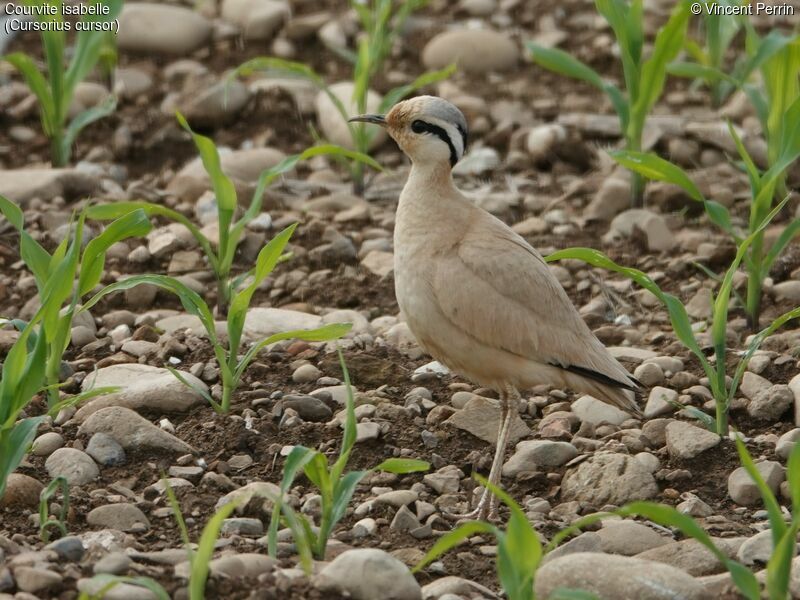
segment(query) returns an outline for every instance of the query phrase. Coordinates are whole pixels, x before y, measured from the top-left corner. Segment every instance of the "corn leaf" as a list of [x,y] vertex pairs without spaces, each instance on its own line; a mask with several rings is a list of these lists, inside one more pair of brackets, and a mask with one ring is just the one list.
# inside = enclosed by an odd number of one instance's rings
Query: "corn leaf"
[[418,572],[431,562],[435,560],[440,556],[461,543],[465,540],[477,534],[487,534],[496,536],[499,531],[494,525],[480,521],[473,521],[464,524],[447,533],[440,538],[412,570],[412,574]]
[[741,465],[746,471],[749,476],[758,489],[764,503],[765,508],[767,512],[773,539],[773,547],[777,547],[787,530],[786,524],[784,522],[780,506],[771,490],[756,467],[746,447],[737,434],[735,441]]
[[42,416],[21,419],[9,429],[0,428],[0,498],[3,497],[8,477],[18,467],[35,436],[39,425],[46,419]]
[[204,528],[191,564],[191,572],[189,584],[190,600],[203,600],[205,596],[205,589],[210,567],[209,564],[212,558],[216,542],[223,523],[238,506],[238,502],[233,501],[220,508],[209,520]]
[[374,467],[373,470],[393,473],[398,474],[403,474],[426,471],[430,469],[430,464],[422,460],[412,459],[391,458],[385,460]]
[[65,156],[69,156],[72,147],[80,131],[90,124],[99,120],[111,114],[116,110],[117,104],[117,99],[113,96],[109,96],[97,105],[87,109],[78,114],[69,124],[65,130],[62,141],[63,151]]

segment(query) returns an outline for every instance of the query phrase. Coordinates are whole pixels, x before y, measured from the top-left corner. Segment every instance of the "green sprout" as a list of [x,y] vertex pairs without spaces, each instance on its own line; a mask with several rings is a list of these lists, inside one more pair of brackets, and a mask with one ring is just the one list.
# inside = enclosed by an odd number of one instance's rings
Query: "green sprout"
[[[390,458],[369,470],[345,472],[356,438],[356,420],[353,395],[348,372],[340,349],[339,356],[347,392],[343,439],[339,455],[332,465],[328,462],[327,456],[321,452],[302,446],[295,446],[287,457],[280,486],[280,497],[273,499],[273,511],[268,534],[268,548],[271,556],[276,556],[278,527],[282,520],[291,530],[304,571],[310,573],[313,559],[324,560],[327,544],[334,527],[343,518],[357,486],[364,477],[372,471],[382,471],[399,474],[403,474],[428,470],[430,465],[422,460]],[[319,491],[321,498],[321,514],[319,528],[315,531],[309,518],[294,511],[284,499],[301,470]]]
[[82,29],[76,33],[76,43],[68,67],[64,67],[66,51],[66,34],[63,28],[63,2],[59,0],[26,0],[26,4],[36,7],[53,6],[54,10],[36,11],[36,19],[47,26],[39,30],[46,62],[46,73],[40,70],[32,57],[22,52],[11,53],[2,57],[21,74],[38,101],[43,132],[51,141],[51,154],[53,166],[60,167],[69,163],[72,148],[80,131],[88,125],[112,113],[116,107],[116,99],[111,95],[103,102],[80,113],[67,123],[69,109],[77,85],[89,75],[100,59],[108,42],[108,34],[101,29],[115,20],[123,4],[123,0],[91,0],[92,6],[104,6],[107,10],[82,16],[82,22],[104,24]]
[[216,325],[211,309],[202,297],[177,279],[162,275],[138,275],[110,285],[101,290],[84,305],[83,310],[89,309],[107,295],[143,284],[149,284],[174,294],[179,298],[185,310],[199,319],[208,337],[219,365],[222,384],[222,399],[218,402],[206,390],[192,385],[178,370],[168,367],[175,377],[204,397],[218,413],[229,413],[234,392],[238,387],[246,369],[262,349],[277,342],[292,339],[300,339],[308,341],[328,341],[343,336],[352,326],[348,323],[335,323],[311,330],[299,330],[277,333],[254,344],[241,356],[246,315],[254,294],[263,281],[269,276],[280,259],[284,249],[297,225],[293,224],[279,233],[260,251],[248,285],[234,292],[230,308],[227,313],[227,344],[223,343],[216,331]]
[[[70,341],[73,317],[79,310],[80,300],[94,290],[101,280],[107,251],[113,244],[128,238],[146,235],[152,229],[147,215],[141,210],[130,212],[109,224],[104,231],[86,243],[84,238],[86,213],[82,212],[70,224],[70,232],[50,255],[25,229],[23,213],[18,206],[0,195],[0,211],[20,235],[20,256],[34,277],[42,307],[41,327],[38,333],[46,343],[45,378],[48,395],[48,406],[51,411],[60,402],[59,389],[62,357]],[[73,400],[78,401],[87,398],[81,395]],[[93,396],[101,392],[96,389]]]
[[726,272],[716,296],[712,301],[711,343],[713,347],[715,361],[710,361],[706,356],[696,336],[686,309],[680,299],[664,291],[646,274],[636,269],[621,266],[597,250],[586,248],[570,248],[556,252],[545,258],[549,262],[567,259],[577,259],[593,266],[621,274],[652,293],[666,308],[676,337],[697,359],[708,379],[715,405],[715,419],[692,407],[684,409],[721,437],[727,434],[729,409],[750,359],[766,338],[792,319],[800,317],[800,308],[786,312],[752,338],[744,352],[740,355],[734,376],[729,382],[726,376],[726,362],[728,355],[726,336],[730,298],[732,292],[734,275],[743,260],[748,249],[786,202],[788,198],[775,208],[753,233],[742,241],[734,259]]
[[[682,0],[678,3],[667,22],[657,33],[650,57],[645,59],[642,53],[644,42],[643,19],[643,0],[595,0],[596,8],[609,24],[615,35],[621,54],[625,87],[624,93],[618,86],[603,79],[595,70],[562,50],[544,47],[533,43],[526,44],[534,62],[550,71],[589,83],[606,94],[618,116],[626,150],[641,151],[643,132],[648,114],[662,93],[667,73],[667,64],[676,58],[682,47],[689,17],[689,2]],[[631,189],[633,206],[641,206],[643,201],[644,181],[639,173],[633,172]]]
[[223,172],[218,151],[211,139],[193,132],[182,115],[178,114],[179,123],[191,134],[210,179],[216,199],[218,217],[217,224],[219,241],[216,250],[213,244],[191,220],[175,210],[153,203],[137,201],[95,205],[87,209],[89,219],[106,220],[119,218],[135,210],[142,210],[149,216],[163,216],[186,227],[201,247],[217,280],[217,314],[224,317],[227,313],[237,287],[248,277],[253,275],[252,270],[233,277],[232,272],[237,251],[247,225],[260,214],[266,188],[282,174],[292,169],[300,162],[318,156],[329,155],[346,159],[355,163],[365,163],[377,169],[381,168],[374,160],[364,154],[328,144],[311,147],[303,152],[288,157],[275,166],[265,170],[260,174],[257,185],[246,211],[237,220],[238,202],[235,187],[231,179]]
[[[49,484],[40,494],[39,511],[39,536],[43,543],[48,543],[50,539],[50,534],[49,529],[55,527],[60,533],[62,537],[67,535],[66,523],[69,510],[69,486],[67,480],[63,477],[59,476],[52,480]],[[56,494],[60,489],[62,497],[59,517],[52,518],[49,513],[49,502]]]
[[[426,4],[426,0],[418,0],[396,3],[391,0],[371,0],[367,2],[351,0],[350,5],[358,15],[363,33],[359,37],[357,52],[337,49],[338,53],[353,65],[352,78],[354,85],[352,100],[358,114],[367,112],[368,91],[373,78],[383,70],[385,62],[409,15]],[[363,154],[368,154],[370,143],[378,131],[361,123],[349,123],[350,114],[341,99],[334,94],[322,76],[306,64],[273,57],[258,57],[243,63],[232,73],[230,77],[246,76],[258,71],[304,79],[326,94],[347,126],[355,150]],[[455,64],[443,69],[424,73],[408,84],[394,88],[384,96],[378,108],[378,112],[386,112],[390,107],[419,89],[446,79],[455,72]],[[361,194],[365,188],[364,161],[347,160],[347,163],[353,183],[355,194]]]

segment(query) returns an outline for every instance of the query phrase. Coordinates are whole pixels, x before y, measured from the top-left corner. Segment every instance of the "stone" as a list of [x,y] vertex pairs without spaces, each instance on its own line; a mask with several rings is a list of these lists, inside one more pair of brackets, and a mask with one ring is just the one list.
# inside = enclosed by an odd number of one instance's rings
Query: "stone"
[[618,425],[631,418],[631,415],[623,411],[616,407],[601,401],[589,395],[584,395],[571,404],[571,410],[581,421],[595,425],[599,425],[603,423],[609,423],[613,425]]
[[19,566],[14,569],[14,576],[18,589],[23,592],[27,592],[32,594],[55,588],[62,583],[62,576],[55,572],[45,568],[24,566]]
[[221,535],[226,536],[236,535],[257,537],[264,535],[264,526],[261,520],[253,518],[239,517],[225,519],[222,524],[221,530]]
[[[277,566],[277,560],[264,554],[250,553],[241,553],[224,555],[209,562],[209,571],[211,576],[219,578],[241,580],[245,578],[255,579],[260,575],[271,572]],[[184,579],[189,579],[191,571],[190,563],[186,560],[175,565],[175,575]]]
[[314,382],[324,374],[317,367],[311,364],[305,364],[298,367],[292,374],[292,380],[296,383],[310,383]]
[[775,454],[783,460],[787,460],[795,445],[800,439],[800,428],[795,428],[780,436],[776,444]]
[[557,467],[564,465],[578,455],[577,449],[571,444],[567,442],[540,440],[520,441],[516,447],[515,452],[504,465],[502,470],[503,476],[512,477],[524,472],[541,470],[542,468]]
[[72,346],[76,348],[81,348],[97,340],[93,331],[87,327],[79,324],[78,326],[72,327],[70,339]]
[[31,450],[34,455],[39,456],[48,456],[56,450],[64,445],[64,439],[62,435],[56,432],[52,431],[51,432],[47,432],[39,436],[33,441]]
[[694,458],[703,452],[718,445],[721,440],[720,436],[706,429],[698,427],[682,421],[675,420],[669,423],[666,428],[666,446],[671,457],[683,460]]
[[99,478],[99,470],[92,458],[82,451],[71,448],[59,448],[49,456],[45,463],[45,467],[51,478],[64,477],[70,486],[79,486],[87,484]]
[[[699,542],[693,539],[672,542],[644,552],[637,555],[636,557],[644,560],[667,564],[693,576],[703,576],[718,573],[725,570],[723,563],[709,550]],[[748,538],[738,537],[736,538],[711,538],[713,542],[721,552],[730,558],[734,558],[742,543]]]
[[426,474],[423,478],[423,482],[439,494],[456,493],[459,489],[460,485],[460,481],[464,474],[454,465],[448,465],[439,469],[434,473]]
[[563,125],[552,123],[532,127],[526,138],[526,148],[528,153],[535,162],[552,161],[554,157],[553,152],[558,143],[562,142],[567,138],[567,133]]
[[750,371],[745,371],[742,377],[739,390],[750,400],[754,400],[761,394],[769,390],[772,384],[769,380],[757,374]]
[[141,69],[133,67],[118,67],[115,72],[114,79],[114,90],[117,95],[126,99],[134,99],[150,91],[153,84],[153,79],[147,72]]
[[377,505],[383,504],[397,508],[411,504],[417,501],[419,497],[418,493],[412,490],[393,490],[378,495],[372,502]]
[[401,506],[395,513],[390,525],[391,529],[402,532],[409,532],[414,530],[421,526],[421,523],[414,513],[406,506]]
[[76,536],[65,536],[45,546],[45,550],[51,550],[57,553],[59,557],[63,560],[71,562],[80,562],[85,553],[85,549],[82,540]]
[[278,409],[281,415],[284,409],[289,408],[297,412],[300,417],[305,421],[318,422],[325,422],[331,419],[333,412],[321,399],[308,395],[286,395],[278,402]]
[[392,273],[394,266],[394,256],[392,252],[379,250],[371,250],[361,259],[360,264],[366,269],[378,277],[383,278]]
[[375,422],[371,422],[361,422],[356,425],[356,443],[361,443],[372,440],[377,440],[381,433],[381,428],[379,423]]
[[[728,479],[728,494],[738,505],[751,506],[761,502],[761,496],[757,487],[743,466],[732,471]],[[785,478],[785,470],[777,461],[763,461],[754,464],[757,470],[773,493],[777,493],[778,488]]]
[[79,423],[83,422],[92,414],[100,409],[111,406],[123,407],[135,410],[146,410],[171,413],[186,412],[196,406],[205,402],[203,396],[192,387],[207,391],[208,387],[198,378],[187,372],[182,372],[183,376],[193,387],[185,385],[166,369],[145,364],[133,363],[125,363],[102,368],[90,374],[83,380],[80,388],[84,391],[101,387],[119,387],[119,391],[97,397],[82,406],[74,417]]
[[217,81],[212,78],[205,78],[200,82],[194,82],[184,91],[173,98],[161,109],[167,112],[172,112],[176,109],[183,113],[186,119],[195,127],[209,127],[220,124],[228,123],[234,120],[250,99],[250,92],[244,84],[237,80],[230,80]]
[[143,532],[142,525],[145,531],[151,527],[149,521],[142,511],[136,505],[125,503],[114,503],[97,507],[90,511],[86,516],[87,523],[92,526],[104,529],[117,529],[126,532]]
[[422,600],[421,588],[408,569],[401,561],[382,550],[370,548],[347,550],[338,556],[321,570],[315,581],[315,585],[322,590],[346,594],[354,600]]
[[800,303],[800,280],[787,280],[773,285],[772,291],[777,300],[789,300],[796,303]]
[[673,600],[679,598],[683,600],[711,600],[711,596],[705,592],[703,585],[691,576],[680,570],[670,566],[638,558],[591,552],[572,553],[549,561],[538,570],[535,581],[535,593],[537,598],[547,599],[557,588],[579,589],[607,600]]
[[0,498],[0,508],[13,507],[33,508],[38,506],[41,491],[45,488],[42,483],[30,476],[19,473],[11,473],[7,478],[5,490]]
[[[354,143],[347,123],[327,93],[333,94],[343,105],[348,115],[352,116],[358,114],[358,107],[353,100],[354,83],[350,81],[342,81],[330,85],[326,91],[320,91],[316,97],[315,106],[317,119],[321,130],[324,136],[328,141],[350,149],[354,149]],[[386,139],[387,135],[383,128],[373,126],[366,130],[371,137],[367,147],[371,150],[377,149]],[[366,113],[377,113],[383,96],[372,90],[367,90]]]
[[633,347],[623,346],[612,346],[607,348],[614,358],[620,361],[638,364],[658,356],[656,352],[650,350]]
[[[649,362],[646,362],[636,367],[634,371],[634,377],[645,387],[657,386],[663,383],[665,379],[665,375],[663,369],[657,364]],[[647,410],[645,407],[645,415],[647,418]]]
[[289,6],[284,2],[277,0],[224,0],[221,9],[221,15],[223,19],[241,28],[243,39],[254,41],[270,41],[289,17]]
[[[644,416],[648,419],[671,413],[675,411],[675,406],[672,404],[678,400],[678,392],[674,390],[660,386],[656,386],[651,389],[644,411]],[[660,367],[656,365],[649,365],[645,364],[640,366],[652,366],[660,371]]]
[[696,292],[686,305],[687,313],[693,318],[699,320],[706,320],[711,317],[713,306],[713,293],[711,289],[703,287]]
[[800,426],[800,374],[797,374],[790,380],[788,385],[793,394],[794,398],[794,420],[796,426]]
[[749,415],[755,418],[772,422],[778,421],[794,402],[794,394],[788,385],[776,384],[756,394],[755,398],[751,399],[747,406],[747,411]]
[[90,455],[95,461],[104,466],[119,466],[125,463],[126,459],[126,455],[123,447],[113,438],[105,433],[99,432],[92,435],[86,448],[86,453]]
[[486,598],[493,599],[498,598],[491,590],[480,584],[457,576],[446,576],[434,580],[422,587],[422,594],[423,600],[453,600],[467,598],[478,600]]
[[736,555],[736,559],[743,564],[750,567],[757,565],[765,566],[773,554],[772,530],[768,529],[756,534],[743,542],[739,548]]
[[116,37],[117,45],[120,51],[128,52],[180,56],[185,56],[209,42],[212,34],[212,24],[198,12],[189,8],[159,3],[125,2],[119,17],[119,27]]
[[603,522],[603,527],[594,533],[600,537],[602,552],[630,556],[670,543],[671,539],[663,536],[650,527],[638,522],[627,520],[610,519]]
[[125,583],[119,583],[110,589],[106,590],[108,583],[102,579],[94,578],[82,578],[77,581],[77,588],[80,592],[88,594],[91,597],[96,597],[102,594],[103,600],[158,600],[159,597],[153,592],[146,588],[136,585]]
[[323,321],[320,316],[293,310],[273,308],[256,307],[248,310],[245,321],[245,332],[250,340],[260,340],[281,332],[300,329],[312,329],[320,327]]
[[117,441],[124,449],[137,451],[150,450],[170,451],[185,454],[195,452],[192,447],[176,437],[154,425],[130,409],[119,406],[111,406],[99,410],[90,415],[79,428],[79,434],[90,435],[100,432],[108,435]]
[[[495,402],[480,396],[475,396],[461,409],[448,418],[445,422],[457,428],[468,432],[486,442],[492,444],[496,444],[502,413],[500,406]],[[530,429],[517,414],[511,424],[509,438],[509,443],[515,443],[530,433]]]
[[129,556],[122,552],[111,552],[98,560],[93,566],[93,571],[95,574],[104,573],[115,575],[123,575],[128,572],[133,561]]
[[649,251],[657,252],[665,252],[673,249],[677,243],[665,220],[661,215],[645,209],[629,209],[619,214],[611,221],[609,234],[618,234],[623,237],[631,237],[636,229],[645,235]]
[[453,63],[457,64],[461,70],[476,74],[481,74],[493,71],[504,71],[513,68],[519,61],[519,50],[515,42],[506,34],[490,30],[466,29],[454,29],[437,34],[425,46],[422,52],[422,61],[427,69],[441,69]]
[[656,496],[659,490],[654,478],[647,468],[631,456],[604,451],[598,452],[565,473],[562,482],[562,498],[566,501],[576,500],[598,508],[608,504],[620,506],[630,501],[651,499]]
[[603,181],[592,200],[583,212],[584,218],[591,221],[609,222],[618,214],[630,206],[631,189],[628,176],[619,176],[613,175]]
[[61,197],[68,200],[73,198],[89,196],[98,189],[100,185],[99,181],[95,176],[70,168],[52,169],[46,168],[3,169],[3,175],[0,179],[0,194],[19,205],[25,209],[31,199],[36,198],[46,202],[56,197]]
[[232,502],[239,502],[236,512],[241,512],[246,504],[249,504],[254,497],[263,498],[262,510],[267,513],[271,511],[273,504],[273,499],[280,497],[280,489],[275,483],[255,481],[248,484],[227,494],[219,499],[215,505],[215,511]]

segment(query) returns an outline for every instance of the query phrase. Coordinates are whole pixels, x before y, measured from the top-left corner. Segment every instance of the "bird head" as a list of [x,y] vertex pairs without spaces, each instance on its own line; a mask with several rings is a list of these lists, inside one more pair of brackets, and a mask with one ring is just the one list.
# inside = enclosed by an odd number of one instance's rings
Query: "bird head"
[[384,127],[404,152],[414,163],[449,163],[452,168],[465,153],[467,141],[467,124],[463,113],[455,106],[442,98],[431,96],[420,96],[397,103],[386,115],[368,114],[353,117],[349,121],[371,123]]

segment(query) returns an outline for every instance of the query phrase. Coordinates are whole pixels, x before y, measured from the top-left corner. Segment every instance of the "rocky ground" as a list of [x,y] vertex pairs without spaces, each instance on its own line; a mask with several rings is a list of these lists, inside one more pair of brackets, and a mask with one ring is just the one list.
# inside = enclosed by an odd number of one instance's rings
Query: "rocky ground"
[[[105,384],[122,388],[46,422],[0,504],[0,598],[76,598],[96,573],[153,576],[176,598],[186,598],[187,558],[160,479],[166,474],[180,501],[193,540],[216,508],[237,497],[275,489],[288,448],[299,443],[335,455],[340,441],[345,387],[333,347],[296,342],[276,345],[249,368],[230,415],[218,415],[163,367],[176,364],[197,385],[218,393],[220,375],[207,340],[174,298],[146,285],[111,298],[75,324],[66,360],[67,393]],[[250,225],[237,266],[245,268],[271,234],[293,221],[302,223],[291,244],[292,255],[259,290],[245,328],[249,340],[278,331],[344,320],[355,325],[341,345],[356,389],[359,436],[350,467],[366,469],[393,455],[430,461],[431,473],[400,476],[376,473],[363,480],[313,579],[300,572],[290,539],[282,532],[278,560],[265,556],[270,504],[256,498],[242,505],[223,528],[206,597],[233,599],[419,598],[448,600],[498,597],[493,539],[476,536],[414,577],[407,571],[451,525],[441,511],[465,509],[473,491],[472,471],[487,473],[499,414],[490,392],[450,374],[423,354],[399,316],[393,292],[391,239],[396,201],[409,167],[392,142],[374,149],[386,172],[371,176],[361,197],[338,166],[320,158],[303,165],[267,190],[264,213]],[[223,93],[224,73],[252,56],[271,54],[307,62],[333,83],[347,77],[347,66],[326,47],[352,44],[356,21],[343,2],[202,0],[189,6],[126,3],[119,30],[120,63],[111,86],[99,80],[80,84],[75,104],[92,106],[113,90],[121,98],[117,113],[86,130],[77,144],[74,167],[52,170],[32,95],[5,64],[0,72],[0,192],[23,205],[34,237],[52,247],[65,235],[70,212],[87,199],[146,199],[163,203],[214,229],[214,199],[190,140],[171,116],[176,108],[224,149],[223,165],[247,199],[261,170],[313,143],[309,125],[342,144],[338,115],[303,81],[252,76]],[[590,88],[534,68],[523,55],[521,42],[531,40],[568,49],[611,78],[620,76],[612,37],[590,2],[547,3],[512,0],[435,1],[413,17],[374,90],[377,95],[463,53],[460,73],[431,90],[461,107],[471,126],[471,150],[456,170],[457,182],[478,204],[506,221],[544,253],[570,246],[598,247],[620,263],[647,271],[662,288],[683,298],[699,332],[709,320],[709,295],[716,285],[694,263],[723,272],[734,249],[679,189],[650,183],[644,210],[628,210],[628,178],[603,152],[619,143],[619,126],[606,99]],[[642,420],[592,399],[544,386],[526,391],[502,481],[545,539],[583,515],[643,498],[666,502],[697,518],[725,552],[759,571],[769,554],[766,514],[728,439],[721,440],[676,412],[672,401],[713,411],[709,387],[697,362],[675,339],[665,312],[651,295],[623,279],[569,262],[550,266],[596,334],[644,385]],[[606,598],[647,598],[654,581],[678,598],[736,598],[722,564],[696,543],[646,522],[607,520],[548,555],[536,581],[542,598],[555,584],[592,587]],[[763,160],[764,143],[746,99],[735,94],[721,109],[711,109],[707,92],[671,79],[646,132],[646,145],[690,169],[705,194],[747,219],[747,178],[730,164],[724,117],[740,127],[750,151]],[[800,431],[800,329],[793,322],[769,338],[751,361],[731,414],[768,483],[786,501],[785,460]],[[181,227],[159,222],[147,239],[119,243],[110,251],[104,283],[145,272],[173,274],[213,302],[212,277],[195,242]],[[0,311],[5,317],[29,317],[36,310],[35,283],[18,258],[16,236],[6,226],[0,246]],[[791,244],[769,275],[764,302],[765,321],[800,303],[800,246]],[[58,475],[70,481],[69,536],[45,545],[38,537],[38,499],[41,488]],[[303,477],[291,491],[291,504],[310,516],[318,512],[318,496]],[[749,333],[740,307],[731,308],[730,348],[741,349]],[[150,599],[150,592],[119,585],[106,598]],[[38,38],[25,33],[3,45],[38,53]],[[646,12],[651,34],[669,7],[656,1]],[[769,235],[799,211],[796,197]],[[0,346],[7,350],[16,334],[0,330]],[[44,401],[36,401],[28,414],[44,413]],[[800,183],[796,167],[789,183]]]

